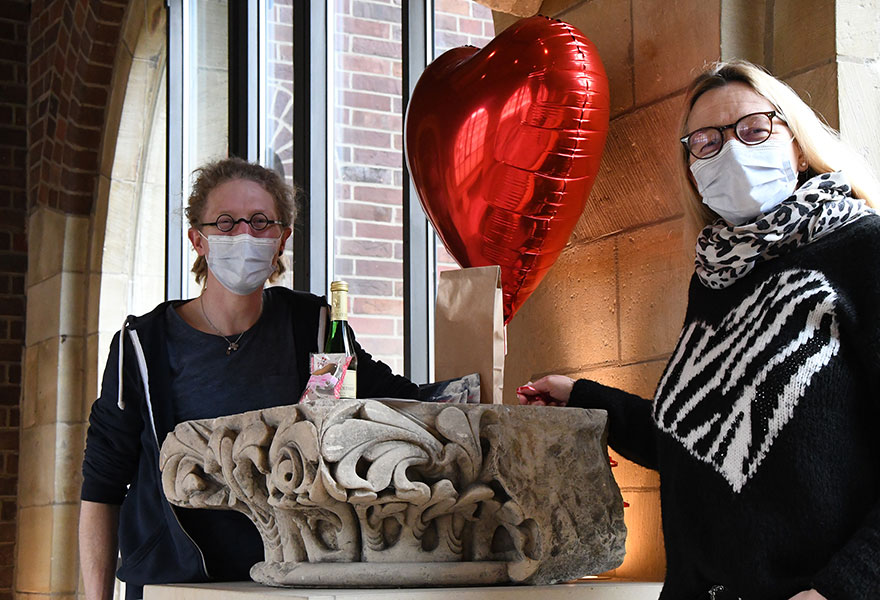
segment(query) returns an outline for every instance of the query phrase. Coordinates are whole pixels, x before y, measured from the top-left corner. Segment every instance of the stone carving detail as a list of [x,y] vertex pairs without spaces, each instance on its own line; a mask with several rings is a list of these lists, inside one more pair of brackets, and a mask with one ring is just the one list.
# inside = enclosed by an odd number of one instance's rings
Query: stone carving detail
[[528,17],[537,15],[542,5],[542,0],[477,0],[475,1],[491,9],[496,12],[500,12],[522,17]]
[[265,561],[254,566],[250,574],[256,581],[274,585],[390,586],[412,585],[483,584],[503,582],[550,583],[618,567],[623,558],[625,534],[619,490],[611,476],[605,451],[605,412],[573,409],[487,405],[451,405],[394,401],[355,400],[331,404],[291,405],[210,420],[183,422],[164,440],[160,460],[164,491],[170,502],[185,507],[239,510],[256,524],[264,543]]

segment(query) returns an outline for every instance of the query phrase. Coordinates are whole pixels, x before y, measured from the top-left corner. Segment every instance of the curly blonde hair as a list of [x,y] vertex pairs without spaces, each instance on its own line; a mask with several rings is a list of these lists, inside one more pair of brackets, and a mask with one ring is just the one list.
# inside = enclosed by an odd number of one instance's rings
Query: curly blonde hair
[[[275,171],[237,157],[229,157],[206,164],[194,171],[195,178],[185,211],[190,227],[196,229],[203,220],[208,196],[218,186],[230,180],[245,180],[257,183],[272,196],[279,219],[284,227],[289,227],[296,217],[295,201],[298,190],[287,185]],[[207,273],[207,264],[204,256],[197,256],[192,268],[197,283],[201,283]],[[269,279],[273,281],[287,270],[279,259],[276,263],[276,269]]]

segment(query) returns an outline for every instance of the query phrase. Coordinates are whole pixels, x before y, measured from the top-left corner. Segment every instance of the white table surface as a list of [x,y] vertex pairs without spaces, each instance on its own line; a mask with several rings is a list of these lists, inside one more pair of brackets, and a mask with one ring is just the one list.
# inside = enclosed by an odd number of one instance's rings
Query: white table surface
[[532,600],[657,600],[662,585],[654,582],[636,582],[616,580],[585,580],[580,582],[545,586],[504,586],[456,588],[363,589],[273,588],[249,582],[145,586],[144,600],[376,600]]

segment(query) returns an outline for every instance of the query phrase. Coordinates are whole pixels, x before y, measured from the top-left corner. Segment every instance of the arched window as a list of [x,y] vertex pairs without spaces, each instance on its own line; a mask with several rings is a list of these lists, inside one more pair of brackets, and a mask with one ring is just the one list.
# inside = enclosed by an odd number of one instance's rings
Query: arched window
[[134,4],[123,27],[120,57],[111,94],[111,106],[121,106],[118,113],[110,115],[103,145],[114,149],[105,155],[111,159],[101,166],[93,232],[104,241],[92,261],[99,265],[92,290],[100,301],[90,304],[90,311],[100,311],[89,318],[97,318],[99,345],[96,372],[104,364],[110,339],[120,328],[126,315],[147,312],[164,299],[166,204],[166,69],[167,55],[165,10],[162,0],[147,0]]

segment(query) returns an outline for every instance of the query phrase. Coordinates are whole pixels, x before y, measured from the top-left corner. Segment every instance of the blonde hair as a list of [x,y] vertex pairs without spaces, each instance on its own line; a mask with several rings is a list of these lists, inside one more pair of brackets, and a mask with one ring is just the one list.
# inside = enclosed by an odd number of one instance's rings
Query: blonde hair
[[[687,135],[687,121],[695,103],[706,92],[736,82],[744,83],[771,103],[786,122],[803,154],[808,166],[806,173],[802,174],[801,184],[806,178],[827,172],[840,171],[845,173],[851,185],[854,197],[862,199],[870,206],[876,208],[880,202],[880,186],[868,166],[867,161],[841,140],[838,132],[826,124],[788,85],[772,76],[762,68],[747,61],[736,59],[712,64],[693,80],[688,90],[680,127],[681,136]],[[681,146],[680,170],[686,195],[686,207],[703,224],[712,223],[718,216],[705,206],[689,175],[688,152]]]
[[[195,179],[185,212],[191,228],[197,228],[204,219],[204,213],[209,193],[225,182],[232,180],[245,180],[257,183],[273,198],[278,217],[282,222],[282,227],[289,227],[295,218],[296,212],[295,204],[296,190],[287,185],[275,171],[236,157],[231,157],[208,163],[194,171]],[[194,274],[196,283],[200,283],[207,275],[207,263],[204,256],[198,256],[191,269]],[[280,258],[276,263],[276,269],[268,280],[273,281],[287,270]]]

